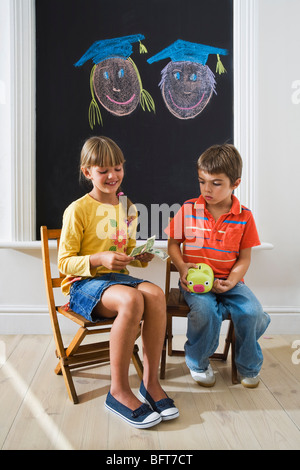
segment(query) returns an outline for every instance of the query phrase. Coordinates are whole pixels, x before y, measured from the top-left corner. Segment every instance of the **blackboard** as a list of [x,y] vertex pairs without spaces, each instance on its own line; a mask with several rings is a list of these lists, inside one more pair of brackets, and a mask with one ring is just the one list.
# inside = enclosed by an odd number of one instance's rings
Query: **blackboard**
[[[197,157],[210,145],[224,142],[233,143],[233,0],[36,0],[36,216],[37,238],[39,238],[39,227],[44,224],[51,228],[60,227],[64,209],[74,200],[88,191],[79,184],[79,163],[80,151],[84,141],[92,135],[106,135],[115,140],[124,152],[126,160],[123,190],[133,202],[146,206],[150,210],[151,204],[180,204],[199,193],[196,169]],[[143,111],[140,105],[130,114],[118,117],[101,107],[103,126],[97,124],[92,131],[88,118],[88,111],[91,98],[90,86],[91,60],[78,67],[73,66],[96,41],[127,36],[141,34],[146,38],[141,43],[147,48],[148,54],[139,53],[139,43],[133,44],[132,57],[140,74],[144,87],[151,95],[155,104],[155,112]],[[216,55],[208,55],[207,64],[215,74],[216,91],[203,111],[194,118],[185,119],[177,118],[167,108],[158,85],[161,79],[161,71],[171,59],[165,59],[149,64],[147,60],[179,39],[185,41],[226,49],[229,54],[220,57],[227,73],[216,75]],[[156,238],[163,238],[161,229]],[[150,220],[149,235],[153,235]]]

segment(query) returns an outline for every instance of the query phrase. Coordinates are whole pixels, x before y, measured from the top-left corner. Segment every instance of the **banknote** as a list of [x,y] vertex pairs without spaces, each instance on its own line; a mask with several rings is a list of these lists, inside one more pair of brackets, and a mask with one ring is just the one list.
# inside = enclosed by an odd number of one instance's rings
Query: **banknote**
[[155,240],[155,235],[147,239],[146,243],[133,249],[129,256],[130,256],[134,257],[138,255],[146,252],[153,247]]
[[156,249],[151,248],[148,252],[155,255],[156,256],[165,261],[169,256],[164,250],[160,249]]
[[164,250],[153,248],[156,236],[155,235],[147,239],[146,243],[133,249],[129,256],[135,257],[136,256],[147,252],[152,254],[158,257],[163,260],[166,260],[169,256]]

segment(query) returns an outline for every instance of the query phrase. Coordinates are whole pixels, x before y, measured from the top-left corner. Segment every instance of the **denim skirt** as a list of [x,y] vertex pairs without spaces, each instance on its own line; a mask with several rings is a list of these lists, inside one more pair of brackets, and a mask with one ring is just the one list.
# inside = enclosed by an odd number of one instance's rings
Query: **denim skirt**
[[77,281],[72,284],[70,291],[70,308],[75,312],[81,315],[91,322],[99,322],[99,318],[93,318],[93,309],[100,300],[103,293],[106,289],[113,285],[126,285],[131,287],[135,287],[142,282],[149,282],[142,279],[139,279],[126,274],[114,273],[109,273],[93,278],[89,278]]

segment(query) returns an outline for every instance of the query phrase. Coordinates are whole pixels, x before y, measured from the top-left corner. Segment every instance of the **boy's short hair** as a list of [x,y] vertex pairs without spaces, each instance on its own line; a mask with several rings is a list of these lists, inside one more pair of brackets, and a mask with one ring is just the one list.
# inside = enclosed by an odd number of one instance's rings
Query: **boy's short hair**
[[242,159],[237,149],[233,145],[229,144],[225,144],[221,145],[214,145],[212,146],[202,153],[197,162],[197,168],[210,174],[218,174],[222,173],[226,174],[229,178],[232,185],[235,183],[238,178],[241,178],[242,172]]

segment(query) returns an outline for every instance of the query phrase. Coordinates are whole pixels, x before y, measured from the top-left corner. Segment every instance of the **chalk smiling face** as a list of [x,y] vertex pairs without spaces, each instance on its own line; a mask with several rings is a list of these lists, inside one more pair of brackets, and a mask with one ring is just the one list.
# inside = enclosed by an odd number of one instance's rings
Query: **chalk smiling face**
[[123,116],[132,113],[136,108],[139,103],[140,91],[140,86],[138,78],[133,66],[129,61],[121,58],[113,58],[111,59],[107,59],[99,63],[95,70],[93,81],[94,89],[98,99],[102,106],[114,115]]
[[214,78],[212,73],[208,67],[198,63],[183,61],[181,62],[169,62],[162,72],[161,89],[163,98],[170,112],[177,117],[181,119],[186,119],[193,118],[202,112],[202,111],[208,103],[214,90]]

